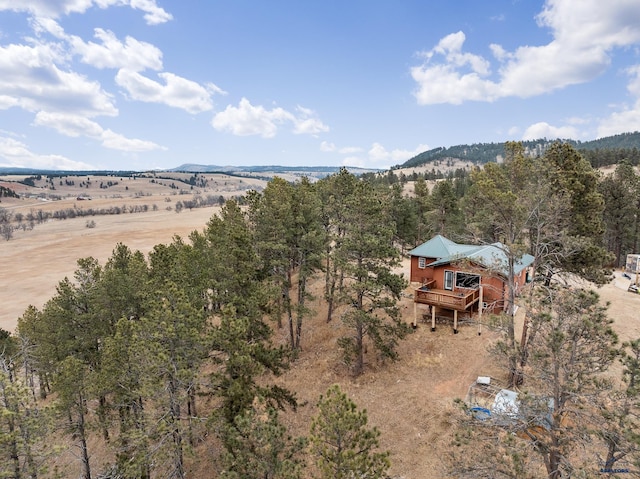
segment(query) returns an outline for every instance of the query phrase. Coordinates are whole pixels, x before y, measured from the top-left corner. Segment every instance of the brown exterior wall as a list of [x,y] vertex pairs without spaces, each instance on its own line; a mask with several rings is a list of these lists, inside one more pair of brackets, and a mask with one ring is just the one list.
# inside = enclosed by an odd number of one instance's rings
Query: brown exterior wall
[[[460,267],[452,264],[422,269],[417,269],[417,257],[415,264],[415,269],[413,269],[413,257],[412,259],[412,279],[413,277],[413,271],[419,271],[421,277],[425,277],[436,280],[435,289],[444,289],[444,274],[445,270],[456,272],[460,271],[472,274],[480,274],[483,291],[483,302],[487,303],[492,309],[497,310],[504,308],[507,291],[507,286],[505,282],[501,277],[491,276],[482,276],[482,271],[476,268],[471,267]],[[526,270],[523,270],[520,274],[516,276],[516,293],[517,295],[526,281]],[[469,291],[464,288],[458,288],[455,283],[455,275],[454,280],[453,291]]]
[[[420,283],[424,283],[428,279],[433,279],[433,268],[426,267],[422,269],[419,266],[419,256],[411,256],[410,277],[410,282]],[[430,264],[436,260],[433,258],[425,258],[426,264]]]

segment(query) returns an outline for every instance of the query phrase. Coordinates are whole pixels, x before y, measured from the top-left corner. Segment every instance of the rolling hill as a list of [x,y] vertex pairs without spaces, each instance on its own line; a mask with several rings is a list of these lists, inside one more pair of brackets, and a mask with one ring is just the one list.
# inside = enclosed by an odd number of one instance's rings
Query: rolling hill
[[[494,161],[503,156],[505,142],[499,143],[480,143],[468,145],[458,145],[446,148],[441,147],[428,150],[417,155],[400,165],[394,166],[393,169],[417,167],[440,160],[455,159],[463,161],[469,161],[476,164],[482,164]],[[591,141],[583,142],[572,140],[557,140],[541,139],[522,142],[526,152],[531,155],[535,156],[543,154],[547,147],[556,141],[566,142],[571,144],[589,159],[596,152],[603,150],[624,151],[623,156],[629,156],[628,150],[640,150],[640,132],[632,132],[606,137]]]

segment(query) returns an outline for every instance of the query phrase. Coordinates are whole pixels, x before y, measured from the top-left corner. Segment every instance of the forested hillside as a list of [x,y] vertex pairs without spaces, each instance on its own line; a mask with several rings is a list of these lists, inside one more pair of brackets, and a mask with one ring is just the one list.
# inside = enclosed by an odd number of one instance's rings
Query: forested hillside
[[[19,319],[17,332],[0,334],[0,477],[73,477],[56,461],[62,446],[74,445],[82,478],[192,478],[195,463],[212,478],[385,478],[394,474],[393,457],[379,447],[380,431],[368,424],[368,416],[337,387],[331,387],[319,399],[303,436],[292,437],[285,424],[295,421],[299,391],[278,381],[279,376],[298,361],[306,343],[314,340],[307,327],[313,317],[311,284],[321,284],[322,321],[332,325],[340,357],[333,369],[350,378],[367,377],[374,361],[381,370],[399,358],[411,329],[397,306],[408,285],[398,269],[403,252],[439,234],[458,241],[500,244],[512,267],[525,252],[535,256],[535,273],[526,291],[516,292],[510,282],[507,297],[527,307],[526,326],[521,338],[515,335],[514,314],[494,315],[486,323],[498,337],[493,356],[509,386],[521,390],[526,402],[521,414],[506,423],[479,422],[462,406],[435,420],[453,427],[451,453],[439,458],[447,474],[457,477],[568,477],[601,459],[603,469],[638,468],[640,459],[637,431],[640,341],[618,345],[607,314],[596,293],[566,284],[567,275],[596,284],[606,284],[612,269],[640,247],[640,177],[629,163],[621,163],[610,177],[602,178],[570,143],[553,143],[541,157],[527,155],[526,144],[510,143],[503,147],[504,163],[490,163],[468,175],[440,181],[430,190],[422,177],[406,195],[401,180],[390,184],[359,178],[345,170],[317,181],[272,179],[263,191],[249,191],[241,201],[230,199],[202,230],[155,247],[148,257],[119,243],[105,265],[90,257],[79,259],[74,277],[60,280],[56,294],[40,309],[30,306]],[[620,357],[626,382],[601,375]],[[94,449],[100,447],[104,465],[95,470]],[[274,330],[286,331],[286,343],[274,342]]]
[[[640,132],[635,132],[616,135],[586,142],[581,142],[573,140],[560,140],[581,152],[594,167],[600,167],[618,163],[625,159],[629,160],[634,165],[638,165],[640,161]],[[458,145],[447,148],[443,147],[432,149],[419,154],[394,168],[406,168],[420,166],[440,160],[455,159],[470,161],[477,164],[484,164],[488,162],[495,162],[500,158],[504,158],[506,143],[480,143],[469,145]],[[547,148],[553,144],[555,140],[540,139],[531,141],[521,141],[527,155],[537,156],[544,154]]]

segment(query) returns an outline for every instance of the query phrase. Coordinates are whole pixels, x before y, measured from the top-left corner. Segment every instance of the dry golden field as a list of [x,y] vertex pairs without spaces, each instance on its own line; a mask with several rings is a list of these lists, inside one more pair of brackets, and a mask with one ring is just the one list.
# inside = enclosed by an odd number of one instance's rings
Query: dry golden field
[[[336,344],[342,325],[338,311],[333,322],[326,323],[324,302],[316,298],[313,305],[316,315],[304,323],[303,330],[303,350],[299,359],[278,381],[296,392],[301,404],[298,413],[282,415],[293,435],[306,435],[318,398],[332,384],[339,383],[359,407],[368,409],[369,423],[381,429],[381,448],[391,451],[392,478],[443,478],[443,458],[449,450],[453,432],[451,417],[454,399],[464,397],[471,382],[479,375],[500,377],[502,373],[486,351],[497,336],[485,328],[479,337],[476,326],[462,325],[459,334],[453,335],[450,325],[440,325],[433,334],[424,322],[399,345],[400,361],[393,363],[379,364],[371,347],[367,353],[365,374],[356,379],[351,378],[341,363]],[[182,195],[165,186],[147,182],[143,190],[139,179],[118,185],[122,190],[110,196],[96,188],[86,192],[93,200],[77,200],[78,190],[66,192],[63,199],[45,202],[37,199],[2,200],[0,207],[25,214],[34,209],[57,210],[76,207],[147,204],[148,212],[49,221],[36,225],[32,231],[17,230],[10,241],[0,240],[0,327],[13,331],[18,318],[30,303],[39,308],[54,294],[57,282],[74,273],[77,258],[93,256],[103,264],[119,241],[146,254],[157,244],[169,242],[175,234],[185,237],[193,230],[202,230],[210,217],[218,211],[216,207],[185,210],[178,214],[174,208],[177,201],[191,198],[194,193],[189,189]],[[640,296],[625,291],[630,281],[617,272],[614,281],[598,290],[602,299],[610,303],[610,315],[622,340],[640,337]],[[211,477],[211,449],[206,441],[189,460],[189,477]],[[200,191],[201,195],[212,194],[230,196],[241,192],[249,185],[235,182],[235,190],[221,177],[218,187]],[[93,471],[101,471],[106,456],[101,450],[103,446],[96,440],[91,442]],[[400,306],[407,324],[413,320],[413,305],[408,288]],[[276,341],[286,342],[286,330],[276,330]],[[313,286],[317,298],[321,297],[321,280]],[[71,450],[60,463],[75,461]],[[95,228],[87,228],[86,220],[95,220]],[[402,268],[408,274],[409,262],[405,260]],[[260,188],[265,184],[257,182],[251,187]],[[135,181],[136,188],[124,189]]]
[[[46,179],[36,182],[36,187],[29,187],[15,182],[23,177],[0,177],[0,184],[28,197],[17,199],[3,197],[0,206],[15,215],[20,213],[25,217],[40,210],[51,212],[69,209],[97,209],[113,207],[127,209],[147,207],[148,212],[90,216],[61,220],[51,219],[41,224],[36,223],[32,230],[17,228],[8,242],[0,238],[0,328],[13,331],[18,319],[30,304],[40,308],[54,294],[57,283],[66,276],[71,278],[76,268],[77,259],[92,256],[104,264],[119,241],[146,254],[157,244],[170,242],[174,235],[185,237],[194,230],[202,230],[211,216],[217,212],[217,207],[186,209],[176,214],[175,203],[190,200],[196,195],[203,197],[210,195],[228,197],[242,194],[248,189],[261,189],[265,184],[264,180],[234,177],[227,175],[203,175],[209,182],[206,188],[193,188],[177,180],[190,176],[186,174],[172,174],[175,179],[110,177],[67,177],[54,179],[55,190],[48,189]],[[109,181],[119,184],[106,188],[100,188],[100,182],[104,185]],[[87,228],[87,221],[95,221],[95,227]],[[74,185],[64,185],[66,180],[73,181]],[[80,187],[81,181],[90,186]],[[78,200],[81,195],[90,199]],[[179,188],[171,188],[172,183]]]

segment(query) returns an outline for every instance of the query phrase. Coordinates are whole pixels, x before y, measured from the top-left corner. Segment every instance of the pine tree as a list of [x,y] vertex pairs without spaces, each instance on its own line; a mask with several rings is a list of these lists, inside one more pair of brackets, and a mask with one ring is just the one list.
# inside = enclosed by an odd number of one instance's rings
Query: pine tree
[[83,479],[91,479],[92,475],[91,471],[88,441],[89,435],[89,415],[87,403],[91,396],[92,375],[86,363],[73,356],[69,356],[60,362],[54,385],[54,390],[57,394],[57,403],[62,417],[66,417],[66,433],[74,439],[79,450]]
[[228,425],[233,424],[237,416],[242,415],[251,408],[256,397],[263,397],[269,407],[283,408],[288,405],[295,408],[297,404],[294,394],[281,386],[265,384],[266,373],[278,376],[288,365],[288,356],[286,350],[281,347],[271,345],[269,335],[258,338],[254,336],[252,321],[248,318],[240,315],[231,307],[227,307],[223,313],[219,325],[214,327],[211,336],[211,354],[213,362],[217,367],[210,377],[210,390],[213,395],[222,399],[221,405],[214,414],[215,418]]
[[611,384],[602,377],[616,357],[616,336],[611,327],[611,321],[595,292],[565,288],[550,288],[536,299],[534,320],[539,331],[530,343],[530,357],[524,372],[527,378],[526,387],[518,390],[517,400],[510,411],[501,413],[500,408],[494,408],[491,417],[482,422],[465,413],[456,432],[449,474],[467,478],[527,478],[546,477],[552,479],[575,477],[590,477],[600,469],[591,456],[602,444],[594,441],[594,433],[608,427],[602,422],[602,401],[611,396]]
[[556,142],[545,151],[544,160],[549,169],[547,179],[553,192],[566,197],[569,207],[567,233],[562,242],[556,245],[556,249],[565,253],[557,256],[556,267],[560,270],[576,274],[599,285],[605,283],[609,277],[609,271],[606,266],[613,261],[612,255],[601,247],[604,230],[603,220],[604,200],[598,189],[598,174],[584,158],[570,144]]
[[366,410],[358,410],[356,406],[338,386],[334,385],[326,391],[326,395],[321,397],[317,405],[319,413],[312,419],[310,441],[312,454],[320,474],[320,478],[327,479],[350,479],[358,477],[374,479],[385,477],[390,465],[388,452],[377,452],[380,434],[377,428],[367,428],[368,420]]
[[224,469],[220,476],[225,479],[302,479],[305,465],[302,454],[307,441],[303,438],[293,439],[288,435],[285,427],[280,423],[276,409],[262,405],[258,409],[252,408],[237,416],[232,425],[223,425],[223,434],[227,448],[222,455],[222,462]]
[[0,477],[8,477],[18,479],[30,477],[34,479],[46,471],[46,460],[57,454],[57,447],[45,439],[52,432],[53,418],[51,408],[38,405],[33,395],[20,376],[19,369],[21,364],[20,355],[21,354],[18,339],[0,328]]
[[321,214],[321,220],[324,230],[324,242],[325,280],[324,297],[327,304],[327,322],[331,321],[336,306],[338,293],[342,291],[344,273],[341,267],[343,263],[340,257],[342,244],[348,227],[348,205],[347,200],[355,191],[358,180],[345,168],[341,168],[339,173],[328,177],[318,182],[317,187],[322,207]]
[[463,228],[463,218],[458,199],[455,193],[452,180],[445,180],[436,183],[431,194],[431,210],[425,214],[435,233],[442,235],[448,238],[455,238],[461,235]]
[[149,372],[146,346],[138,340],[139,318],[131,318],[122,317],[116,325],[115,334],[104,343],[102,368],[96,380],[96,387],[109,396],[111,413],[117,425],[117,430],[111,442],[115,448],[115,471],[124,478],[133,478],[148,479],[151,474],[151,420],[147,406],[151,406],[156,390],[148,385],[147,376]]
[[[303,318],[309,313],[306,303],[309,295],[306,289],[307,281],[314,272],[320,268],[323,243],[323,233],[320,222],[320,205],[312,184],[306,178],[293,186],[278,177],[269,182],[262,195],[255,193],[250,196],[249,216],[253,225],[257,252],[260,258],[264,276],[274,284],[278,294],[276,313],[278,324],[281,325],[280,315],[284,314],[287,320],[291,350],[300,350]],[[294,277],[297,272],[297,296],[292,299],[291,294]]]
[[615,470],[628,470],[630,465],[637,470],[640,466],[640,338],[621,345],[620,358],[623,365],[623,379],[626,386],[621,390],[616,390],[605,397],[600,408],[602,418],[602,422],[595,430],[604,443],[606,454],[601,458],[602,472],[611,473]]
[[197,415],[192,408],[189,415],[185,410],[192,391],[194,398],[198,388],[198,371],[208,353],[207,343],[208,337],[205,318],[203,312],[193,307],[182,289],[169,282],[164,288],[151,294],[149,311],[136,325],[134,338],[143,348],[138,351],[140,363],[144,365],[142,378],[145,396],[151,399],[154,413],[153,421],[153,429],[149,429],[149,435],[154,444],[153,462],[168,477],[180,479],[185,476],[184,455],[190,445],[188,439],[191,434],[192,419]]
[[598,188],[604,199],[604,205],[603,218],[605,227],[604,244],[615,256],[615,264],[619,267],[625,265],[626,254],[635,252],[638,218],[637,209],[640,202],[640,177],[635,173],[633,167],[627,162],[618,165],[613,175],[607,176],[600,181]]
[[394,228],[388,212],[384,205],[381,197],[367,183],[358,183],[355,188],[354,194],[346,199],[345,234],[336,252],[336,259],[344,276],[344,288],[341,299],[348,309],[341,315],[349,333],[338,340],[348,363],[353,365],[354,375],[360,375],[364,369],[365,338],[370,339],[375,349],[382,358],[397,359],[396,345],[398,341],[406,336],[409,330],[407,325],[401,319],[397,303],[406,283],[402,276],[393,272],[393,268],[399,264],[399,252],[393,243]]
[[[608,392],[610,386],[602,381],[601,375],[611,364],[617,355],[614,346],[618,338],[611,328],[611,322],[606,313],[606,306],[600,305],[598,295],[593,291],[562,289],[548,290],[534,319],[540,331],[531,344],[531,355],[527,369],[529,394],[524,396],[522,408],[525,413],[525,433],[530,439],[535,451],[545,465],[549,479],[560,479],[580,464],[573,453],[586,443],[589,430],[597,423],[598,411],[595,407],[598,397]],[[530,429],[531,424],[544,425],[542,429]]]

